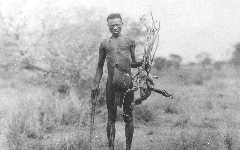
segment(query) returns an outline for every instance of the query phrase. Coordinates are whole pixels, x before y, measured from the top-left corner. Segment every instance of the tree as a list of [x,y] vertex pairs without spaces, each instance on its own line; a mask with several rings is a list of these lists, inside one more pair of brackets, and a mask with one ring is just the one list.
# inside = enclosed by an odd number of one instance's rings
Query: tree
[[233,66],[238,67],[240,66],[240,43],[238,43],[234,45],[234,47],[235,51],[233,52],[231,61],[230,61],[232,65],[233,63]]
[[162,71],[165,67],[166,65],[167,59],[163,57],[156,57],[153,62],[154,62],[153,67],[157,69],[158,71]]
[[192,67],[196,66],[196,63],[194,62],[190,62],[186,65]]
[[221,70],[223,65],[227,64],[226,63],[225,61],[217,61],[215,62],[214,62],[213,66],[214,64],[214,66],[217,70]]
[[[14,68],[19,71],[27,70],[42,75],[44,74],[44,83],[45,83],[57,86],[64,84],[66,84],[80,91],[84,87],[87,91],[87,88],[90,84],[89,80],[92,80],[94,70],[98,56],[98,50],[101,40],[105,38],[106,34],[106,28],[101,28],[106,26],[106,19],[99,15],[97,11],[91,10],[87,10],[83,8],[70,6],[70,9],[63,9],[58,5],[54,3],[57,1],[48,1],[48,5],[42,5],[32,14],[32,17],[17,15],[22,10],[17,10],[5,18],[3,24],[0,17],[1,28],[0,55],[1,62],[0,66],[6,68],[4,72],[8,72]],[[35,27],[28,23],[33,22],[36,21]],[[42,82],[42,77],[38,76],[36,80],[41,79]],[[29,30],[29,25],[34,30]]]
[[208,66],[212,64],[212,60],[209,53],[205,52],[203,52],[197,55],[196,56],[197,61],[198,59],[199,64],[200,64],[204,67]]
[[[35,51],[41,51],[41,55],[34,59],[39,61],[43,64],[48,65],[48,74],[47,79],[57,85],[67,84],[72,87],[79,91],[86,90],[91,85],[91,81],[93,77],[95,70],[94,68],[96,64],[99,46],[102,39],[104,35],[102,29],[98,27],[105,25],[102,20],[106,21],[100,17],[97,19],[94,18],[97,12],[92,10],[79,10],[76,8],[72,8],[74,16],[65,18],[63,23],[62,18],[46,15],[42,21],[42,33],[39,37],[38,42],[36,40]],[[59,15],[64,12],[59,11],[59,14],[54,15]],[[49,11],[55,11],[53,10],[49,8]]]
[[0,39],[1,37],[0,46],[0,57],[1,61],[0,66],[4,72],[1,72],[2,77],[4,76],[11,77],[20,70],[18,70],[20,64],[23,57],[24,41],[26,30],[26,22],[25,18],[21,18],[20,15],[20,11],[15,10],[17,11],[13,11],[10,15],[6,17],[7,16],[3,17],[0,13],[0,27],[1,25],[0,32]]
[[170,59],[172,62],[175,69],[179,69],[181,64],[182,58],[180,55],[172,54],[170,54]]

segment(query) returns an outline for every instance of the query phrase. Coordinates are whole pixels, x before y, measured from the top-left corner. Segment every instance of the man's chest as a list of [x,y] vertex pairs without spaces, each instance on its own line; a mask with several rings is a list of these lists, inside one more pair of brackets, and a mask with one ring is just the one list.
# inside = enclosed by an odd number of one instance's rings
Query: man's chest
[[130,41],[124,38],[122,39],[108,39],[105,46],[106,46],[106,52],[109,53],[116,52],[118,51],[123,52],[125,53],[130,52],[131,46],[131,45]]

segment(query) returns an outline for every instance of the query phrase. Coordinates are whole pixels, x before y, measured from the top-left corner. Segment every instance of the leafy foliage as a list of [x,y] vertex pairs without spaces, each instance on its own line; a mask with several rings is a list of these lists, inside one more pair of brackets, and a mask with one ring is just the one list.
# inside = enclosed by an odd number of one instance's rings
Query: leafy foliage
[[181,64],[182,58],[180,55],[174,54],[170,54],[170,58],[173,64],[174,68],[179,69]]
[[[7,76],[12,75],[15,71],[19,76],[25,69],[37,75],[35,79],[55,86],[67,86],[74,87],[79,91],[87,88],[90,84],[89,79],[92,79],[95,65],[96,65],[99,44],[106,34],[106,28],[101,26],[105,26],[103,17],[100,16],[96,18],[97,11],[91,10],[86,10],[82,8],[72,7],[70,11],[64,9],[60,9],[60,6],[54,5],[54,2],[49,1],[47,5],[42,5],[33,15],[39,18],[36,25],[30,24],[31,20],[25,16],[26,18],[22,19],[18,11],[13,14],[14,15],[4,19],[3,26],[1,34],[2,40],[0,44],[0,57],[2,61],[0,66],[6,75]],[[33,26],[37,30],[29,30],[29,26]],[[65,15],[63,14],[73,14],[71,15]]]
[[163,70],[164,66],[165,67],[167,60],[166,58],[162,57],[156,57],[154,60],[154,62],[153,67],[160,71]]
[[204,67],[208,66],[212,64],[212,60],[209,53],[205,52],[203,52],[197,55],[196,56],[196,57],[199,62],[199,64],[200,64]]

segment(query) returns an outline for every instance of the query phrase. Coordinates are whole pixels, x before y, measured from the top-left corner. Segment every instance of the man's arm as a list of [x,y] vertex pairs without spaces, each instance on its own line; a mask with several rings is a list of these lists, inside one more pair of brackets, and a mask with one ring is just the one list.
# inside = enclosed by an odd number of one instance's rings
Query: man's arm
[[96,71],[95,77],[93,82],[94,86],[98,86],[103,74],[103,68],[106,56],[106,50],[104,46],[103,41],[100,45],[99,52],[99,58]]
[[132,61],[131,67],[134,68],[140,67],[142,64],[142,62],[136,62],[135,52],[135,48],[136,44],[135,46],[135,40],[132,40],[131,43],[131,48],[130,49]]

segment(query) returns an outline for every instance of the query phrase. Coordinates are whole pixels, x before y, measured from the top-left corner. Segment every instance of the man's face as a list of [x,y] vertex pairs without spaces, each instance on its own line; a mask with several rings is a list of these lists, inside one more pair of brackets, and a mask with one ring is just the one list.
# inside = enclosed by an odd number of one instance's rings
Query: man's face
[[108,25],[109,29],[113,36],[118,36],[121,32],[122,26],[122,22],[120,18],[115,18],[113,19],[109,19],[108,21]]

